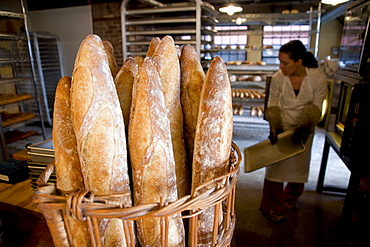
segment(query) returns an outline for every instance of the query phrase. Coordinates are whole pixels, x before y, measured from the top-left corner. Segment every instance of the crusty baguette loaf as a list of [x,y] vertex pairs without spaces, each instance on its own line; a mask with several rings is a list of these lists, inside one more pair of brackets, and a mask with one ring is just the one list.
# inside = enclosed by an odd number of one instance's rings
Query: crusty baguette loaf
[[179,60],[174,42],[171,36],[165,36],[158,45],[152,59],[156,64],[158,69],[162,84],[167,112],[170,123],[171,136],[174,154],[176,169],[176,181],[179,198],[180,198],[190,193],[190,176],[186,157],[186,153],[184,139],[183,122],[183,118],[180,95],[180,69]]
[[[197,187],[218,177],[227,173],[229,169],[229,160],[232,138],[233,121],[232,106],[231,89],[225,64],[220,57],[215,57],[212,61],[206,75],[202,90],[194,147],[194,152],[192,176],[192,190],[194,191]],[[212,242],[212,237],[214,218],[214,212],[215,208],[211,207],[199,215],[198,224],[198,240],[199,246],[209,246]]]
[[104,47],[104,48],[108,57],[109,66],[111,71],[112,77],[115,78],[119,70],[119,68],[116,61],[114,54],[114,49],[112,45],[109,41],[105,40],[103,41]]
[[196,53],[196,51],[192,45],[187,44],[182,47],[181,52],[180,58],[181,80],[181,99],[184,121],[184,133],[187,157],[190,168],[193,157],[194,142],[197,122],[199,107],[200,97],[204,79],[205,79],[205,74]]
[[[158,203],[162,200],[170,202],[177,200],[175,166],[171,141],[170,126],[166,111],[161,82],[157,69],[151,57],[146,57],[137,77],[138,78],[134,85],[129,130],[129,145],[131,164],[133,171],[134,197],[135,205]],[[151,217],[137,221],[138,237],[141,246],[148,246],[155,247],[160,246],[162,240],[160,237],[160,219],[155,217]],[[169,242],[166,246],[184,246],[184,231],[183,224],[181,219],[173,219],[169,221]],[[173,215],[174,218],[180,215]]]
[[71,120],[70,97],[71,78],[67,76],[63,76],[59,81],[56,89],[54,105],[53,126],[52,132],[55,156],[55,164],[57,180],[57,188],[63,192],[69,192],[79,188],[84,188],[84,185],[77,148],[76,139]]
[[154,37],[156,38],[153,38],[149,44],[148,51],[147,49],[146,57],[152,57],[154,55],[156,48],[161,41],[162,40],[158,37]]
[[[54,159],[57,179],[57,188],[64,194],[80,188],[84,188],[83,178],[81,170],[77,147],[76,139],[71,120],[70,99],[70,94],[71,78],[67,76],[63,76],[59,81],[56,89],[54,105],[53,122],[53,127],[52,132],[55,156],[55,161]],[[70,216],[67,216],[71,229],[72,239],[74,246],[91,246],[90,238],[86,221],[80,221]]]
[[120,69],[114,81],[116,88],[124,120],[126,132],[127,137],[128,131],[130,111],[131,106],[132,94],[132,90],[133,84],[138,72],[138,65],[135,59],[131,57],[128,57]]
[[[130,193],[127,163],[126,139],[122,114],[104,46],[99,36],[95,35],[88,35],[81,44],[76,57],[72,79],[71,94],[71,109],[72,121],[75,132],[80,161],[86,189],[98,195],[102,195],[118,193]],[[122,239],[123,233],[123,225],[121,220],[117,219],[109,219],[106,223],[104,219],[100,223],[100,229],[102,233],[103,242],[105,246],[126,246],[125,239]],[[131,206],[131,198],[126,196],[126,200],[122,203],[127,206]],[[113,227],[117,225],[121,227]]]

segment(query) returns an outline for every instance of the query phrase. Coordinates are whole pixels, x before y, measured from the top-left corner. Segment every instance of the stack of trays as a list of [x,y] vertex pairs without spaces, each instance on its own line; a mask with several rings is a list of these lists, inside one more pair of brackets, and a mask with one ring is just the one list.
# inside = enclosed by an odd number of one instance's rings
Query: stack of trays
[[[49,139],[39,143],[33,144],[27,147],[28,149],[28,153],[31,157],[32,162],[28,162],[28,166],[30,170],[31,187],[35,190],[36,190],[37,186],[36,182],[39,177],[44,171],[47,165],[51,163],[54,159],[54,151],[53,140]],[[48,181],[52,183],[56,183],[56,178],[55,171],[50,177]]]

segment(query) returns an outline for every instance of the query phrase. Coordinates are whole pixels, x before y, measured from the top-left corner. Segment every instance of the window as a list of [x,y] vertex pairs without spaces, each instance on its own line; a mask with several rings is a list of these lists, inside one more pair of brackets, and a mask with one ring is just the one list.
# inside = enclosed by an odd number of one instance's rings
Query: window
[[245,49],[247,42],[247,34],[246,30],[249,28],[246,26],[217,26],[215,27],[218,32],[215,36],[214,43],[216,48],[221,49],[215,55],[221,57],[225,62],[232,61],[246,61],[246,51],[241,49]]
[[262,60],[268,64],[279,64],[278,55],[278,49],[284,44],[292,40],[301,40],[304,45],[308,48],[310,39],[310,25],[293,25],[275,26],[267,25],[262,28],[264,33],[262,42],[264,46],[268,46],[272,45],[273,49],[267,49],[262,52]]

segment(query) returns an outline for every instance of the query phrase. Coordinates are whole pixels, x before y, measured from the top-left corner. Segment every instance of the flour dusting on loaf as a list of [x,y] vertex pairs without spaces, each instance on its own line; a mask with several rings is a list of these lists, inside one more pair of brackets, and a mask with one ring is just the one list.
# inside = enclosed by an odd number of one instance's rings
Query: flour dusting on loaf
[[180,58],[181,80],[181,101],[183,113],[184,121],[184,132],[186,148],[187,158],[190,167],[193,159],[193,155],[194,143],[199,107],[200,99],[203,83],[205,79],[205,74],[198,58],[196,51],[192,45],[187,44],[182,47],[181,52]]
[[115,78],[119,70],[119,68],[116,61],[114,53],[114,49],[112,45],[109,41],[105,40],[103,42],[104,48],[108,57],[108,61],[111,72],[113,78]]
[[[71,77],[65,76],[59,80],[56,90],[54,103],[53,124],[52,134],[54,147],[55,159],[55,166],[57,181],[57,188],[64,194],[79,189],[84,188],[83,178],[77,149],[77,143],[71,120],[70,97]],[[87,222],[78,220],[70,216],[66,216],[70,224],[72,238],[71,238],[74,245],[83,247],[91,245],[90,237],[88,231]]]
[[114,81],[116,88],[118,97],[120,102],[120,106],[122,111],[123,116],[126,130],[126,137],[128,133],[129,120],[131,104],[132,96],[132,91],[134,80],[136,79],[138,71],[138,65],[135,59],[131,57],[128,57],[120,69]]
[[180,198],[190,193],[190,177],[187,160],[184,140],[183,117],[180,94],[180,69],[179,60],[174,42],[171,36],[165,36],[157,46],[152,60],[156,63],[158,69],[162,85],[167,113],[170,123],[170,128],[176,168],[176,180],[178,193]]
[[148,51],[147,49],[146,57],[152,57],[154,55],[156,48],[161,41],[162,40],[158,37],[154,37],[149,44]]
[[[229,158],[231,149],[233,122],[231,88],[225,64],[220,57],[215,57],[212,61],[206,75],[202,90],[198,119],[194,144],[193,170],[192,173],[192,190],[201,185],[229,172]],[[212,241],[212,236],[215,211],[215,207],[210,207],[199,215],[198,224],[198,232],[199,246],[209,246]]]
[[[156,66],[150,57],[146,57],[134,85],[129,130],[129,143],[131,163],[133,170],[134,192],[134,199],[135,205],[158,203],[162,201],[171,202],[177,200],[175,165],[171,140],[170,123],[167,115],[161,82]],[[138,238],[141,245],[155,247],[161,244],[160,218],[150,217],[138,221]],[[169,224],[168,246],[184,246],[185,241],[184,230],[182,219],[170,219]],[[177,213],[171,217],[180,217]]]
[[[86,189],[98,195],[104,195],[118,193],[130,193],[128,172],[126,142],[124,122],[118,98],[109,66],[108,59],[103,43],[98,35],[88,35],[82,42],[76,57],[72,78],[71,95],[71,113],[73,126],[75,131],[79,156]],[[102,237],[103,241],[107,240],[111,241],[115,232],[109,224],[107,229]],[[108,223],[123,226],[122,221],[117,219],[113,219]],[[131,197],[125,197],[124,206],[131,206]],[[125,241],[119,241],[116,246],[126,246]]]
[[71,84],[71,78],[67,76],[61,78],[57,85],[54,103],[53,128],[52,132],[55,156],[55,164],[57,180],[57,188],[64,192],[69,192],[79,188],[84,188],[84,184],[80,164],[77,148],[77,143],[71,120],[70,90]]

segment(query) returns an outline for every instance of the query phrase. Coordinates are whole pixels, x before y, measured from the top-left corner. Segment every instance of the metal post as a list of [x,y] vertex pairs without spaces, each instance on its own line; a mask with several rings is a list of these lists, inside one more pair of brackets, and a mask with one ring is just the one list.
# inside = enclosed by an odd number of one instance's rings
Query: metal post
[[319,2],[318,8],[318,12],[317,23],[315,39],[314,55],[317,59],[318,54],[319,38],[320,34],[321,20],[321,2]]
[[126,26],[126,8],[127,2],[130,0],[123,0],[121,4],[121,26],[122,44],[122,48],[123,60],[124,62],[127,56],[127,46],[126,31],[127,33]]
[[21,4],[22,11],[25,25],[25,32],[26,32],[28,48],[30,59],[32,74],[33,78],[33,82],[35,90],[35,95],[39,112],[39,116],[42,130],[43,139],[46,140],[45,128],[42,111],[39,98],[36,81],[37,81],[34,64],[34,62],[30,37],[28,26],[28,21],[26,13],[26,9],[25,7],[24,0],[20,0]]

